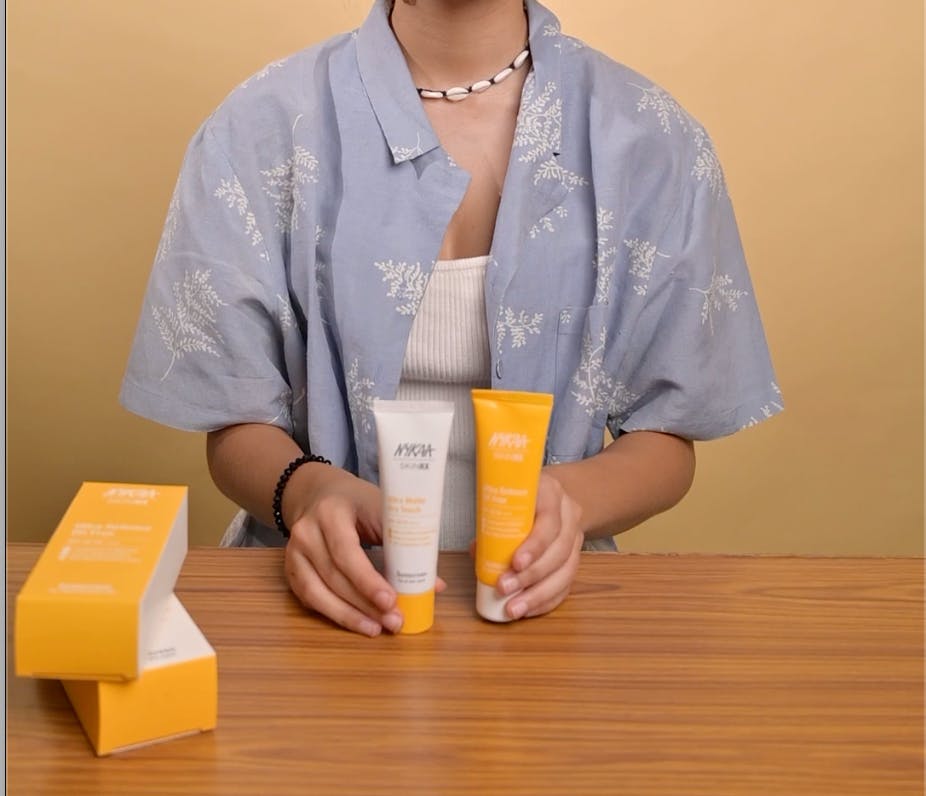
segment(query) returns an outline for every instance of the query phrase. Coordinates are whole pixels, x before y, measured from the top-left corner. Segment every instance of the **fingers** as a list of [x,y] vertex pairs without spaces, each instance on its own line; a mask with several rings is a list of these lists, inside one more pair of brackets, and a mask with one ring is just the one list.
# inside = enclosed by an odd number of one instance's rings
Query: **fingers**
[[371,637],[379,635],[383,629],[383,625],[334,593],[319,576],[308,560],[291,545],[287,545],[285,556],[288,581],[293,592],[306,608],[322,614],[346,629]]
[[[542,470],[539,481],[534,525],[529,535],[516,551],[512,559],[512,569],[519,573],[524,572],[548,551],[551,546],[556,543],[563,530],[562,504],[567,500],[573,503],[578,513],[578,506],[566,495],[561,483]],[[574,523],[579,524],[577,515]],[[524,581],[522,587],[530,584]]]
[[[331,589],[361,608],[358,600],[374,606],[380,611],[388,611],[395,606],[395,591],[375,568],[362,548],[356,529],[356,515],[349,503],[339,499],[325,499],[320,501],[315,513],[315,523],[307,523],[305,535],[310,559],[318,573]],[[313,533],[313,524],[317,529],[318,533]]]
[[355,514],[347,501],[322,499],[317,506],[313,517],[302,517],[293,525],[291,538],[286,551],[286,571],[292,590],[305,606],[325,615],[345,628],[374,637],[384,628],[396,633],[402,625],[402,615],[395,609],[396,597],[395,591],[375,568],[361,547],[356,527]]
[[570,498],[554,478],[542,475],[534,526],[529,536],[514,554],[511,569],[499,578],[498,590],[501,594],[516,595],[506,604],[506,611],[513,619],[544,614],[552,610],[567,597],[578,568],[579,555],[584,537],[580,527],[581,511],[577,503]]
[[577,572],[581,546],[580,542],[573,546],[566,560],[559,566],[553,569],[549,575],[538,580],[532,585],[515,594],[506,605],[506,612],[514,619],[539,616],[551,611],[566,599],[569,593]]

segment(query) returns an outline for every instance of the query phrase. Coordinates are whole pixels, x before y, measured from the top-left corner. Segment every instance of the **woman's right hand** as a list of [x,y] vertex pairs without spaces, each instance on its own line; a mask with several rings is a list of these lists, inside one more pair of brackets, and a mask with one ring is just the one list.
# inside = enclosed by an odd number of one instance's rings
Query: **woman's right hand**
[[311,463],[298,468],[293,474],[284,492],[282,504],[283,516],[291,535],[285,550],[285,571],[291,589],[304,606],[325,616],[345,628],[371,637],[379,635],[384,628],[392,633],[399,632],[404,618],[396,609],[396,592],[376,569],[362,547],[362,543],[382,544],[381,492],[378,487],[343,470],[325,464]]

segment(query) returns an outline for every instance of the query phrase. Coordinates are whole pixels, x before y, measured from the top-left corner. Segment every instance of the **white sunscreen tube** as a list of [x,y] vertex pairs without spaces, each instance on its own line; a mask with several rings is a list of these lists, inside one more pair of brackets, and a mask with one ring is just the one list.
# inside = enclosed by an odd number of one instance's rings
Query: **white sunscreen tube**
[[436,578],[445,471],[454,407],[450,401],[405,401],[374,399],[373,406],[378,442],[379,479],[383,498],[383,541],[385,578],[398,593],[397,606],[404,618],[401,634],[423,633],[433,625]]

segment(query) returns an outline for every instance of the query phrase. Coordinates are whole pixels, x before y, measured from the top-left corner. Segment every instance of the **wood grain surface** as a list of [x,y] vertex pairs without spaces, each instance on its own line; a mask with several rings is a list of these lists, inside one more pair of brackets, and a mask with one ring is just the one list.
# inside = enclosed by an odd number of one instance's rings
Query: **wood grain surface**
[[435,628],[423,635],[369,639],[352,635],[301,609],[286,587],[280,550],[191,549],[175,591],[218,652],[219,717],[217,730],[100,759],[94,756],[58,682],[14,677],[11,646],[14,597],[42,547],[18,543],[7,547],[7,793],[28,795],[187,794],[600,794],[826,794],[923,794],[923,560],[584,554],[574,594],[549,617],[495,626],[474,615],[472,563],[466,554],[442,554],[440,568],[449,588],[439,597]]

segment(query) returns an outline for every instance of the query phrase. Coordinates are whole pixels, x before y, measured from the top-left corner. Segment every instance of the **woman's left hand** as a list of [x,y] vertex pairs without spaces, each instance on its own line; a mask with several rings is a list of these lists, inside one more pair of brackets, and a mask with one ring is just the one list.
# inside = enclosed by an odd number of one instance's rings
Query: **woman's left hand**
[[497,589],[501,595],[515,595],[506,603],[505,612],[513,619],[537,616],[553,611],[568,595],[577,571],[584,534],[581,528],[581,509],[578,503],[569,496],[559,481],[543,469],[540,475],[534,525],[529,535],[514,553],[510,570],[499,577]]

